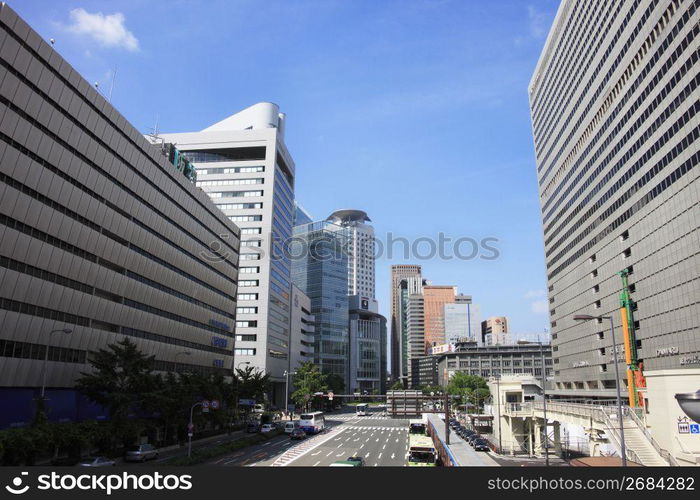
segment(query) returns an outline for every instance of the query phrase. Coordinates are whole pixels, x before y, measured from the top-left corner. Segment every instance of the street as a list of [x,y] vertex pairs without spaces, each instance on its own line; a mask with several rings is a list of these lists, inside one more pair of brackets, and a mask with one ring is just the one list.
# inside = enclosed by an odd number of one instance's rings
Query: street
[[227,466],[292,466],[323,467],[352,456],[363,456],[366,466],[405,466],[408,444],[408,420],[389,418],[385,415],[383,408],[372,408],[367,416],[357,417],[353,407],[344,407],[343,409],[326,415],[326,432],[298,441],[291,441],[287,435],[280,436],[260,445],[256,445],[210,462],[212,464]]

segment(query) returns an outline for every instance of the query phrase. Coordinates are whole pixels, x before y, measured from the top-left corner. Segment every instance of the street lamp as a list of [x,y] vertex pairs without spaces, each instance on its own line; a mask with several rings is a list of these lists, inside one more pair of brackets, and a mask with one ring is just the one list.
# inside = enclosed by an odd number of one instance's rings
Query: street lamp
[[291,372],[291,373],[286,370],[285,369],[284,374],[286,380],[285,391],[285,412],[288,412],[289,406],[289,375],[296,375],[297,372]]
[[622,465],[627,466],[626,450],[624,432],[624,426],[622,414],[622,407],[620,389],[620,379],[618,363],[618,357],[617,346],[615,340],[615,336],[613,320],[612,316],[575,315],[573,319],[577,321],[587,321],[595,319],[601,320],[608,319],[610,323],[613,356],[615,369],[616,387],[616,395],[618,419],[620,436]]
[[[47,344],[45,352],[45,355],[42,370],[42,386],[40,395],[42,402],[45,398],[45,391],[46,381],[47,367],[48,359],[49,345]],[[49,332],[49,336],[54,333],[61,333],[68,334],[72,333],[72,329],[65,328],[63,329],[56,329]]]

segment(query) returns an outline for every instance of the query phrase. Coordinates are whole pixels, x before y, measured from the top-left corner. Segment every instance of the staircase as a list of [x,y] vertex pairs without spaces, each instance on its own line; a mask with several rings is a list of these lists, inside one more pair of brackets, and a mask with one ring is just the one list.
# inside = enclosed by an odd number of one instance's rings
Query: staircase
[[[640,426],[638,421],[631,417],[629,413],[625,412],[623,416],[623,425],[627,459],[645,466],[660,466],[667,467],[671,464],[664,458],[644,431]],[[606,433],[619,451],[620,449],[619,426],[616,414],[610,414],[608,410],[603,409],[604,419],[606,426]]]

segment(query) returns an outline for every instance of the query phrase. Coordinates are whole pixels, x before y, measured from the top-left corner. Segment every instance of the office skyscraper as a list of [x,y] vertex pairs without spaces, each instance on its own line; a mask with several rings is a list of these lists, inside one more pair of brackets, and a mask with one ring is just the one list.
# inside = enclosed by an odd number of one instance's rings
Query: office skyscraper
[[371,299],[375,299],[375,240],[373,227],[365,222],[372,222],[365,212],[361,210],[338,210],[329,216],[328,220],[346,228],[348,261],[348,295],[359,295]]
[[[552,394],[563,397],[612,398],[615,394],[615,362],[625,374],[627,356],[637,375],[618,381],[629,389],[629,402],[647,406],[646,422],[660,446],[686,461],[693,446],[690,436],[679,432],[678,419],[683,415],[673,395],[696,391],[700,385],[700,268],[698,245],[700,185],[697,178],[700,157],[698,33],[700,19],[697,2],[679,0],[614,2],[562,2],[532,78],[529,93],[544,237],[556,389]],[[614,349],[607,319],[575,322],[573,315],[613,316],[617,345]],[[629,312],[622,317],[618,309],[625,303]]]
[[445,304],[452,304],[455,302],[456,286],[428,285],[423,287],[425,318],[425,352],[428,353],[428,349],[436,345],[446,344],[445,329]]
[[321,221],[294,227],[294,238],[290,246],[290,253],[292,257],[292,282],[310,299],[311,313],[314,317],[314,361],[324,374],[334,374],[342,377],[348,390],[349,386],[349,323],[348,278],[347,237],[346,228],[328,221]]
[[284,406],[283,394],[285,383],[284,372],[289,366],[290,318],[290,261],[282,246],[291,237],[294,214],[294,163],[284,143],[285,116],[273,103],[258,103],[199,132],[163,134],[159,137],[169,142],[175,142],[197,169],[197,186],[207,193],[221,211],[241,228],[240,276],[236,328],[236,364],[247,363],[269,374],[273,383],[273,402],[279,406]]
[[391,360],[391,372],[393,380],[407,380],[408,374],[408,368],[405,360],[407,357],[404,346],[407,345],[402,335],[402,317],[406,315],[402,310],[401,292],[402,288],[401,282],[406,280],[404,288],[407,296],[416,293],[421,293],[422,282],[421,271],[421,266],[415,265],[392,265],[391,270],[391,336],[390,340]]
[[[145,354],[155,356],[155,371],[184,370],[209,374],[232,374],[240,230],[193,184],[193,169],[171,144],[152,145],[64,59],[5,4],[0,4],[1,85],[0,170],[0,359],[0,427],[28,425],[33,419],[42,381],[47,382],[48,419],[58,421],[105,417],[105,409],[87,403],[74,389],[75,380],[92,368],[87,362],[93,352],[128,338]],[[42,377],[45,358],[46,378]]]

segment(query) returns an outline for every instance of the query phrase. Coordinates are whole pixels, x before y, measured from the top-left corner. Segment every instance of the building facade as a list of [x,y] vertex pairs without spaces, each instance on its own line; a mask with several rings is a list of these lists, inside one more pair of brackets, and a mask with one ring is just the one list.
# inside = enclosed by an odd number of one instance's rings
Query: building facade
[[378,313],[378,305],[376,300],[358,295],[349,296],[349,332],[350,338],[349,391],[372,394],[384,394],[386,390],[387,331],[386,318]]
[[156,371],[186,370],[227,375],[233,373],[240,230],[192,183],[193,173],[185,160],[172,161],[179,156],[172,145],[153,146],[47,43],[4,3],[0,7],[0,26],[2,66],[0,89],[0,390],[3,405],[0,427],[26,425],[34,417],[34,401],[41,387],[45,355],[48,417],[59,421],[106,417],[107,410],[90,405],[72,389],[81,372],[88,372],[91,353],[127,338],[146,354],[155,356]]
[[425,326],[425,316],[423,295],[419,293],[408,294],[408,305],[406,315],[406,322],[407,354],[406,365],[409,377],[409,383],[412,383],[414,371],[413,365],[417,360],[422,359],[425,355],[425,340],[424,336]]
[[455,302],[444,304],[445,339],[447,343],[453,343],[465,339],[471,339],[477,341],[481,341],[481,327],[479,306],[472,303],[472,297],[460,294],[455,297]]
[[272,383],[272,401],[283,406],[284,372],[289,365],[290,321],[290,275],[291,263],[283,245],[291,236],[294,213],[294,163],[284,143],[285,116],[273,103],[258,103],[199,132],[161,134],[156,140],[176,143],[178,147],[195,166],[197,171],[197,184],[227,217],[241,228],[240,284],[237,313],[236,332],[237,337],[236,364],[246,363],[270,375]]
[[373,227],[365,222],[372,222],[365,211],[359,210],[346,210],[337,210],[329,216],[328,221],[345,227],[347,236],[348,272],[348,295],[358,295],[375,300],[375,239]]
[[315,319],[311,312],[311,299],[296,286],[292,284],[291,321],[290,362],[288,372],[292,373],[304,363],[314,361],[314,352],[315,334],[314,325]]
[[[619,272],[628,273],[629,293],[635,304],[627,332],[641,377],[635,384],[652,433],[662,447],[681,457],[690,457],[688,449],[700,450],[689,435],[680,434],[675,421],[685,416],[673,399],[675,393],[695,392],[700,385],[700,261],[697,253],[700,140],[698,86],[698,3],[693,1],[667,0],[650,2],[601,3],[564,1],[561,5],[529,86],[529,94],[544,238],[557,392],[562,397],[613,398],[616,384],[613,363],[622,361],[623,339],[619,295],[624,287]],[[618,345],[613,347],[607,320],[575,322],[573,315],[613,316]]]
[[456,287],[452,286],[434,285],[425,285],[423,289],[425,317],[425,353],[427,353],[429,347],[446,343],[445,330],[445,305],[455,303]]
[[422,278],[421,273],[421,266],[415,265],[392,265],[391,270],[391,321],[390,342],[391,370],[392,380],[406,380],[408,373],[408,368],[404,360],[404,344],[402,334],[402,326],[401,291],[402,289],[401,282],[406,280],[406,287],[409,291],[408,294],[421,293]]
[[509,330],[509,323],[507,317],[503,316],[504,317],[491,317],[481,323],[481,335],[483,345],[499,345],[508,344],[512,342]]
[[425,386],[436,386],[439,384],[438,373],[438,356],[429,355],[431,356],[424,356],[414,359],[411,365],[411,373],[410,388],[415,389],[419,389]]
[[456,351],[446,353],[438,357],[438,377],[440,385],[445,386],[456,371],[485,378],[502,375],[516,375],[521,374],[542,377],[543,358],[547,377],[553,376],[551,346],[547,344],[523,343],[508,345],[479,346],[474,343],[457,344]]
[[290,246],[290,253],[292,257],[292,281],[310,300],[312,313],[315,319],[314,341],[314,361],[324,374],[334,374],[343,378],[347,390],[349,383],[349,358],[350,354],[348,284],[348,259],[346,251],[347,243],[346,228],[328,221],[321,221],[294,227],[294,238]]

